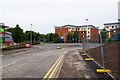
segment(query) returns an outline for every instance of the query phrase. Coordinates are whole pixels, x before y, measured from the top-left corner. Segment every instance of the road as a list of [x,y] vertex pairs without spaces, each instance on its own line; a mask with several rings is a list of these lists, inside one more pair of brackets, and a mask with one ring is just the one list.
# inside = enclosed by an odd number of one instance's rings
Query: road
[[61,49],[56,49],[57,44],[48,44],[44,45],[38,45],[35,47],[39,47],[39,48],[35,50],[30,52],[26,51],[27,52],[21,52],[13,54],[6,55],[2,56],[2,66],[0,68],[2,68],[2,77],[5,78],[43,78],[44,76],[55,62],[61,54],[67,51],[75,50],[76,49],[80,49],[81,44],[80,44],[76,46],[72,44],[61,44],[59,45],[63,48]]

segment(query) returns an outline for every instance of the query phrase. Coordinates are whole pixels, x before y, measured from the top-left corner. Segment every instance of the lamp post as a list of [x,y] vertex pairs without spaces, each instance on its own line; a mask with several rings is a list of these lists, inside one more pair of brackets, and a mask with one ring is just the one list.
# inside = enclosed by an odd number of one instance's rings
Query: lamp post
[[[36,32],[34,32],[34,46],[36,42],[35,38],[36,40]],[[35,31],[35,30],[34,29],[34,31]]]
[[88,38],[89,40],[88,29],[88,19],[86,19],[87,27],[86,25],[87,30],[86,31],[87,35],[86,40],[87,38],[87,47],[89,53],[89,42]]
[[99,34],[98,29],[100,27],[96,27],[98,28],[95,28],[95,34],[93,35],[95,35],[94,39],[95,37],[95,43],[94,41],[95,45],[95,49],[97,47],[98,39],[98,32]]
[[30,36],[31,46],[32,44],[32,23],[31,25],[31,38]]

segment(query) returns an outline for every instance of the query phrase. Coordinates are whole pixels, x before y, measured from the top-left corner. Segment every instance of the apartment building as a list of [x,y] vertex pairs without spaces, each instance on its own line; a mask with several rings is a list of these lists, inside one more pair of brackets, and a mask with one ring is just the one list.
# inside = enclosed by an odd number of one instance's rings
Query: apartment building
[[105,22],[104,27],[107,31],[111,31],[108,33],[108,37],[111,38],[113,37],[115,31],[120,28],[120,23],[118,22],[114,22],[116,23],[106,23]]
[[62,38],[64,38],[64,42],[66,42],[66,40],[68,33],[74,33],[76,30],[79,34],[79,39],[81,42],[83,38],[88,39],[90,40],[88,41],[95,42],[93,41],[98,41],[98,28],[92,25],[83,25],[79,26],[71,25],[65,25],[63,26],[55,26],[55,33],[56,33]]

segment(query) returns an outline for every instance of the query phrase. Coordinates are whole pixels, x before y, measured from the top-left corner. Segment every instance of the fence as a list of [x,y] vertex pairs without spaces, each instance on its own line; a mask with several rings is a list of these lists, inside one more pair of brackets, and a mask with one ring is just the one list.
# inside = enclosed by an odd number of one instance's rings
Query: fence
[[113,75],[114,75],[115,78],[118,78],[118,48],[120,48],[120,28],[116,29],[108,31],[101,31],[98,35],[98,40],[96,41],[90,42],[90,40],[88,40],[85,38],[83,38],[82,42],[82,46],[83,50],[87,51],[86,52],[89,56],[94,58],[94,60],[104,68],[109,69],[111,70]]

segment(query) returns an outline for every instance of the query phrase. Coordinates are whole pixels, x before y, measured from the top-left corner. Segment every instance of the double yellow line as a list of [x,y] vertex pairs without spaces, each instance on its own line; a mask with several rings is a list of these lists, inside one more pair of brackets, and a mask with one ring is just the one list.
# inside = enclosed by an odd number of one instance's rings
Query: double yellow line
[[[47,73],[42,80],[47,80],[45,79],[50,80],[55,73],[55,72],[57,69],[64,56],[63,53],[57,60]],[[58,76],[58,73],[57,74]]]

